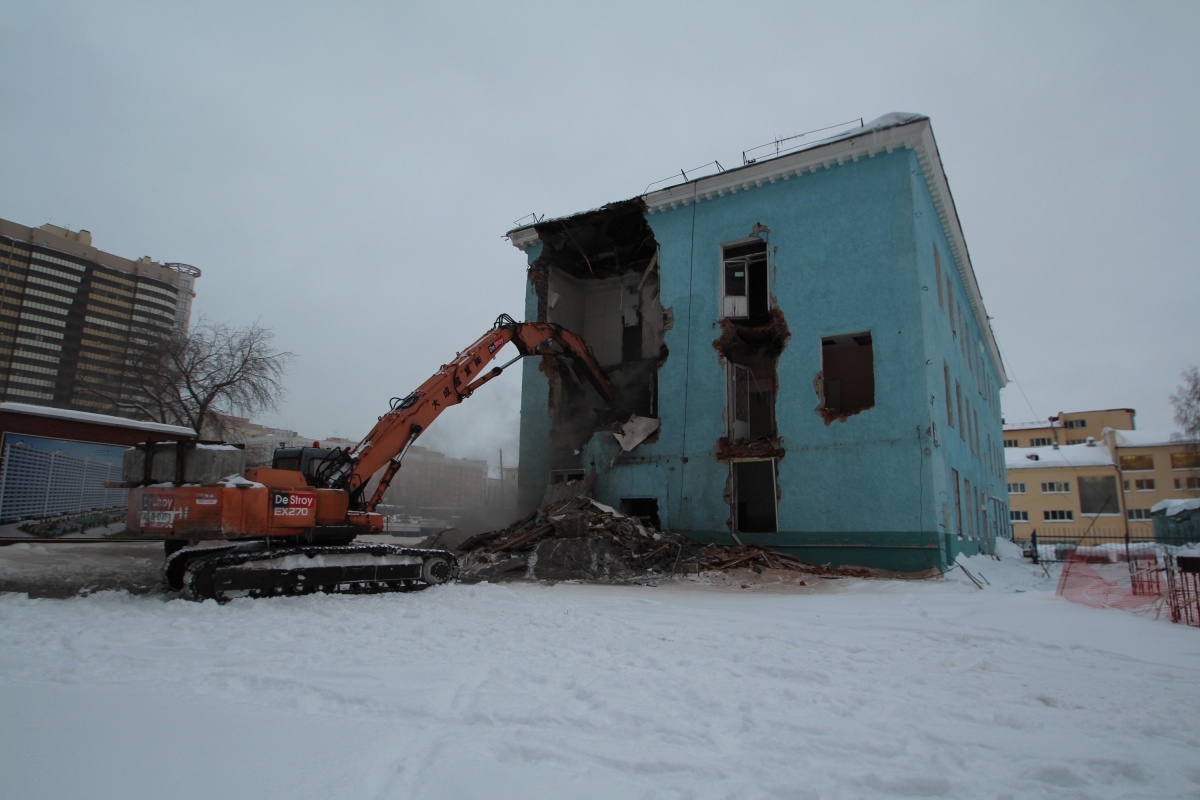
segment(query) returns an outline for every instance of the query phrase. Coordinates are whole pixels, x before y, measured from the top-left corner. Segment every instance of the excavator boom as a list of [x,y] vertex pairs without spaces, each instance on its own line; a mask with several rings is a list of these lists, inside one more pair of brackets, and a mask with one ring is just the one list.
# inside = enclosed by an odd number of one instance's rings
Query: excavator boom
[[[503,314],[490,329],[405,398],[396,400],[359,445],[347,449],[287,448],[277,451],[274,465],[228,474],[226,457],[242,456],[232,445],[173,445],[162,452],[147,442],[126,455],[127,480],[132,487],[125,525],[132,534],[164,539],[171,545],[200,541],[228,543],[218,547],[184,547],[170,555],[163,570],[167,584],[175,589],[188,589],[194,597],[224,600],[235,596],[322,591],[406,591],[453,580],[459,570],[453,553],[373,543],[351,544],[357,536],[383,532],[383,517],[374,513],[410,446],[444,410],[463,401],[521,357],[539,356],[572,362],[606,401],[612,402],[614,390],[580,337],[552,323],[517,322]],[[512,342],[518,354],[509,362],[489,368],[502,348]],[[364,490],[377,472],[381,477],[368,498]],[[196,465],[212,468],[197,475]],[[163,479],[163,468],[174,474]]]
[[[392,407],[357,446],[328,459],[325,469],[318,476],[318,485],[323,488],[342,489],[350,493],[350,509],[369,513],[377,507],[400,466],[404,454],[423,431],[446,409],[472,396],[476,389],[500,375],[507,366],[523,357],[536,356],[568,358],[574,363],[606,402],[612,402],[613,390],[605,374],[578,335],[554,323],[518,322],[503,314],[490,330],[470,345],[405,398],[394,400]],[[487,369],[503,347],[511,342],[519,354],[506,364]],[[363,495],[367,481],[387,466],[370,497],[364,500]]]

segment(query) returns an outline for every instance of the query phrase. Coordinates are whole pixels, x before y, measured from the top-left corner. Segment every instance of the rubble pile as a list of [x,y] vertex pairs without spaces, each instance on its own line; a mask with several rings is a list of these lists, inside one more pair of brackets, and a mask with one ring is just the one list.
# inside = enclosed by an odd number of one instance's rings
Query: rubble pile
[[647,518],[630,517],[583,494],[549,503],[507,528],[471,536],[457,545],[464,580],[581,580],[611,582],[653,582],[670,576],[746,570],[759,573],[769,569],[800,572],[821,577],[869,577],[868,570],[816,566],[789,555],[749,545],[701,545],[679,535],[656,530]]

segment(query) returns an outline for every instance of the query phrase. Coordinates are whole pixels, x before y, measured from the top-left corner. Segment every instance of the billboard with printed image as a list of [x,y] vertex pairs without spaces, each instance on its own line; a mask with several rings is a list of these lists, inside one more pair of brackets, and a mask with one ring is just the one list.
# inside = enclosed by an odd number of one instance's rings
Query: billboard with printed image
[[99,539],[121,534],[124,530],[124,515],[129,492],[125,489],[106,488],[105,482],[121,482],[124,446],[44,437],[6,431],[0,438],[0,538],[42,540]]

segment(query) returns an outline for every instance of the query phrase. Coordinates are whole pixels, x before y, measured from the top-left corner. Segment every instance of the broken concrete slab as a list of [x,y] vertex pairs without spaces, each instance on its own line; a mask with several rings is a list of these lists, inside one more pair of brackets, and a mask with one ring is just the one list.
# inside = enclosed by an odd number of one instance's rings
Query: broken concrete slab
[[639,416],[634,414],[613,435],[620,445],[623,451],[627,452],[633,449],[659,430],[662,421],[657,418]]

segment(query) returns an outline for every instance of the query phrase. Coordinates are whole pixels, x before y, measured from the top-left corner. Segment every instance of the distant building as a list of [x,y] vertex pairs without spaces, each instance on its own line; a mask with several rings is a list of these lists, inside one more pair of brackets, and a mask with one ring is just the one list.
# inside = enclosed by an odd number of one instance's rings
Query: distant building
[[93,248],[89,231],[73,231],[53,225],[31,228],[0,218],[0,400],[111,414],[116,409],[88,387],[113,397],[128,395],[131,385],[126,376],[127,354],[132,343],[174,329],[184,330],[188,326],[199,270],[186,264],[153,262],[148,256],[132,260]]
[[999,398],[1005,374],[928,117],[892,113],[843,135],[572,216],[535,222],[507,233],[528,260],[526,318],[559,323],[582,334],[619,389],[618,405],[651,422],[615,420],[628,428],[619,442],[612,421],[596,417],[597,402],[556,373],[548,380],[533,359],[524,365],[519,486],[524,509],[540,502],[548,485],[578,477],[591,481],[596,499],[701,541],[762,544],[816,563],[851,564],[905,572],[945,569],[961,553],[990,552],[1008,517]]
[[403,466],[396,475],[383,501],[416,516],[433,516],[449,519],[483,509],[488,501],[488,464],[486,460],[457,458],[414,445],[405,454]]
[[287,447],[310,446],[314,439],[301,437],[296,431],[271,427],[252,422],[247,418],[237,417],[221,414],[211,415],[203,435],[205,439],[218,440],[245,445],[247,467],[270,466],[277,448]]
[[1004,422],[1004,448],[1021,448],[1085,444],[1089,438],[1097,441],[1102,440],[1105,429],[1134,430],[1136,413],[1133,409],[1120,408],[1079,412],[1062,412],[1044,422],[1010,423]]
[[1189,441],[1179,433],[1134,430],[1134,409],[1112,409],[1062,413],[1044,423],[1016,423],[1003,426],[1012,535],[1015,540],[1028,541],[1035,530],[1042,543],[1109,541],[1146,541],[1154,539],[1151,508],[1161,500],[1200,498],[1200,442]]

